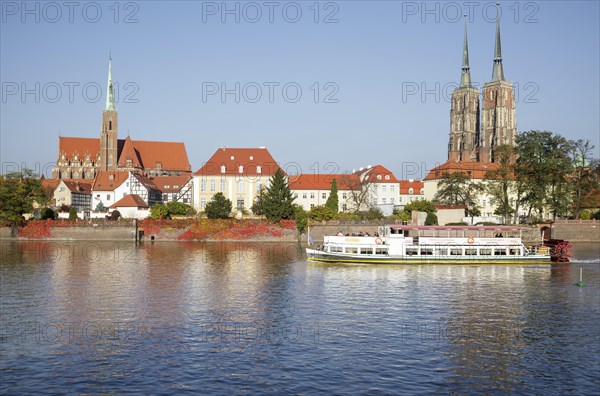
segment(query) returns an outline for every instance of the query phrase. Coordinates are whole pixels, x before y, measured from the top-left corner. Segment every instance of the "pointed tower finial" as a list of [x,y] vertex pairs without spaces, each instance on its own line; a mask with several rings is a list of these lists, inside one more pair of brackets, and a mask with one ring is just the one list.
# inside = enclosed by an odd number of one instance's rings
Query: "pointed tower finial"
[[107,91],[105,111],[115,111],[114,102],[114,97],[112,77],[112,58],[110,52],[109,53],[109,67],[108,76]]
[[470,71],[468,51],[467,28],[467,16],[465,13],[464,39],[463,54],[463,58],[461,78],[460,88],[467,87],[472,87]]
[[[504,76],[502,62],[501,44],[500,33],[500,9],[498,12],[498,17],[496,21],[496,34],[495,43],[494,60],[492,80],[493,82],[498,81],[504,81]],[[495,4],[499,7],[499,1]]]

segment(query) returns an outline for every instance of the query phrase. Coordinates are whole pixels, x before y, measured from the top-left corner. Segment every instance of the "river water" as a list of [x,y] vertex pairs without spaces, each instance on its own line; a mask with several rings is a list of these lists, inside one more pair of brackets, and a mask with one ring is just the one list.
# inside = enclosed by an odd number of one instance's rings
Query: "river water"
[[[99,393],[302,394],[388,394],[445,393],[596,394],[600,391],[600,256],[598,245],[577,244],[574,263],[551,265],[481,265],[457,266],[435,265],[393,266],[308,264],[302,251],[294,244],[254,244],[148,243],[144,244],[76,242],[66,243],[3,242],[0,266],[1,293],[0,386],[1,394],[50,393]],[[575,286],[582,267],[585,287]]]

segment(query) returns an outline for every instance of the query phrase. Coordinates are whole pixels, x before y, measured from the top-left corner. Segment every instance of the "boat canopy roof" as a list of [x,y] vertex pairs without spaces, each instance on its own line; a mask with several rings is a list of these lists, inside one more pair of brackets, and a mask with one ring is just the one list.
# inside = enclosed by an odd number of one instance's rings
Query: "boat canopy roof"
[[519,231],[521,227],[515,226],[505,226],[501,225],[495,226],[460,226],[462,225],[454,226],[427,226],[405,225],[390,224],[389,227],[390,229],[411,230],[423,230],[442,231],[446,230],[461,231],[466,231],[470,230],[477,231]]

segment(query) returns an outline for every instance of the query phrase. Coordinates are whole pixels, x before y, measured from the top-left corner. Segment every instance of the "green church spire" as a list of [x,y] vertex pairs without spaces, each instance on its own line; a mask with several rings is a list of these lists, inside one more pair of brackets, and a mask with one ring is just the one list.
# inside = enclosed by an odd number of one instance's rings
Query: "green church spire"
[[463,54],[463,58],[461,78],[460,88],[467,87],[472,87],[469,62],[468,48],[467,31],[467,27],[466,14],[465,16],[464,39]]
[[498,17],[496,24],[496,32],[495,47],[494,62],[492,80],[493,82],[500,81],[504,81],[504,76],[502,62],[501,44],[500,33],[500,22]]
[[106,104],[105,111],[115,111],[114,102],[113,82],[112,81],[112,59],[110,55],[109,56],[109,65],[108,78],[107,89]]

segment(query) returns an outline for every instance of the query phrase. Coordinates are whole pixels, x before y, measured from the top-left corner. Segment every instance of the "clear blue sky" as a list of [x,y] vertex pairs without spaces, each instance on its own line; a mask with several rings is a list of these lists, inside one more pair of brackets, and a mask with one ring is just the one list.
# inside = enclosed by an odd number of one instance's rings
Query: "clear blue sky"
[[[314,173],[318,162],[320,172],[342,172],[370,164],[383,164],[401,178],[420,178],[426,170],[446,160],[450,105],[447,98],[459,78],[462,56],[463,22],[458,13],[469,12],[469,43],[472,79],[482,84],[491,78],[495,27],[495,6],[493,2],[449,2],[363,1],[307,2],[226,2],[228,9],[239,10],[227,15],[222,2],[174,1],[109,2],[75,2],[71,9],[59,2],[29,2],[25,11],[21,2],[1,1],[0,76],[2,84],[0,156],[4,171],[11,170],[15,163],[38,169],[56,161],[58,136],[99,137],[104,97],[94,102],[96,85],[105,90],[108,56],[112,52],[114,80],[119,83],[120,136],[141,140],[184,141],[194,172],[219,146],[238,147],[267,146],[280,164],[298,163],[288,171]],[[599,1],[502,2],[502,43],[505,77],[518,85],[517,121],[519,131],[537,129],[555,131],[571,139],[589,139],[600,147],[600,61]],[[235,95],[209,95],[209,90],[223,87],[233,90],[239,82],[240,103],[235,103]],[[22,96],[23,87],[38,93],[39,104],[33,92]],[[293,104],[297,86],[303,95]],[[329,94],[338,103],[325,103]],[[411,175],[415,163],[422,169]],[[257,85],[263,94],[257,99]],[[271,104],[269,82],[273,93]]]

